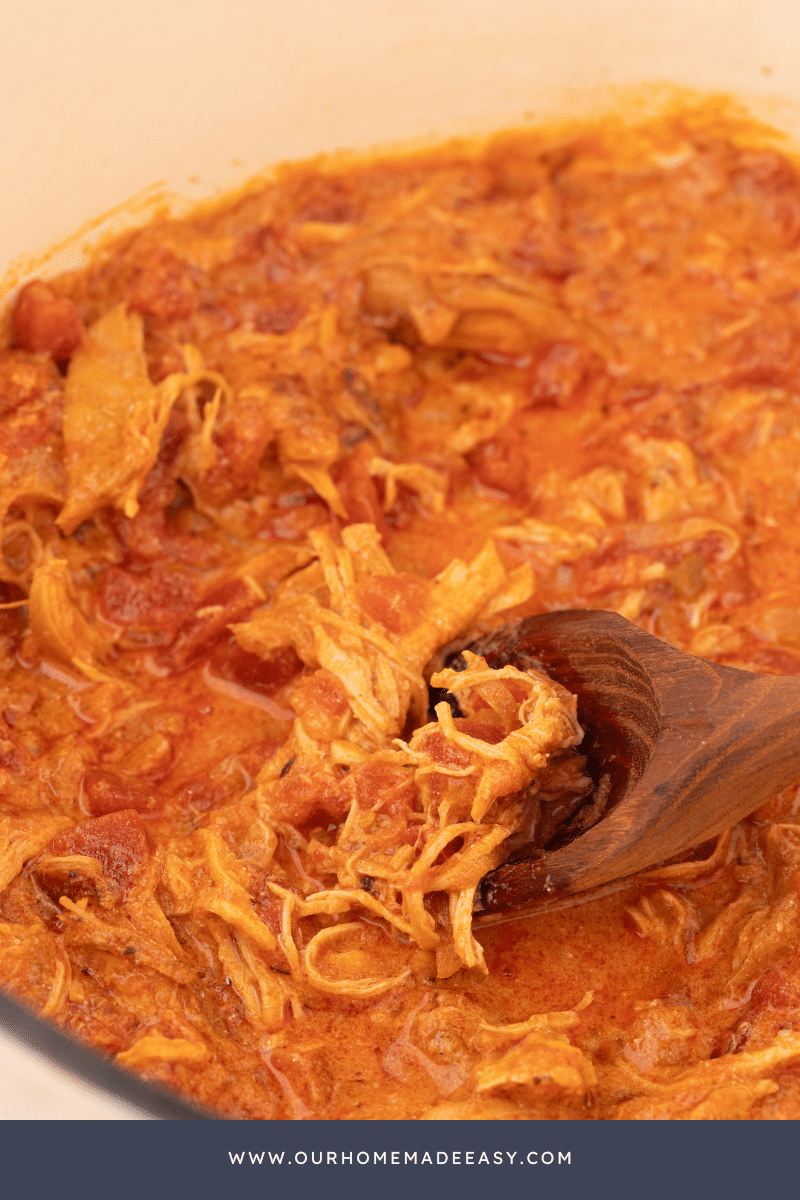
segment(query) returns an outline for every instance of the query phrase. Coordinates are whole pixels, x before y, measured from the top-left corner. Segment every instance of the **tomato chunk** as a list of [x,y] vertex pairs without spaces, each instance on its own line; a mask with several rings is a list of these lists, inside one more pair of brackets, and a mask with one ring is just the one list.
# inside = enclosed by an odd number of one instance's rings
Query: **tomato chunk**
[[39,281],[33,281],[21,289],[12,317],[18,345],[24,350],[48,354],[56,361],[68,360],[81,342],[84,330],[76,305],[68,298],[58,296],[50,287]]
[[140,780],[132,778],[127,779],[108,769],[99,767],[88,770],[84,776],[82,785],[83,799],[86,808],[95,818],[125,810],[134,810],[138,812],[150,812],[155,806],[158,798],[153,788]]
[[103,614],[112,623],[145,629],[174,631],[199,602],[199,588],[195,577],[188,572],[168,569],[155,570],[145,574],[135,574],[111,565],[105,573],[100,596],[100,602]]
[[138,267],[130,299],[130,307],[147,317],[169,322],[186,318],[194,312],[197,306],[197,293],[190,268],[180,262],[172,252],[165,248],[155,249]]
[[143,874],[149,855],[149,845],[145,827],[138,813],[129,809],[93,818],[57,835],[52,842],[53,851],[60,855],[81,855],[97,859],[101,864],[104,877],[122,893],[126,893]]
[[387,534],[388,529],[374,480],[369,471],[368,464],[374,453],[373,445],[363,442],[358,445],[350,456],[346,458],[339,468],[336,482],[343,503],[348,514],[348,523],[373,523],[382,537]]

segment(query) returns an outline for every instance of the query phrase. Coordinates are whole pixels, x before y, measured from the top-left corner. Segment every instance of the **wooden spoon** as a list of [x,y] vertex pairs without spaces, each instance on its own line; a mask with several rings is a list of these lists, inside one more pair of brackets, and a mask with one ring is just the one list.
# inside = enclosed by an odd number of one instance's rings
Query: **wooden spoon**
[[611,784],[606,814],[591,828],[560,849],[533,852],[498,867],[483,879],[476,901],[476,925],[485,925],[559,905],[552,902],[632,875],[718,835],[800,776],[800,678],[756,674],[705,661],[673,648],[613,612],[572,610],[533,617],[500,629],[468,647],[496,668],[507,664],[543,670],[578,696],[578,715],[586,733],[580,753],[585,753],[596,783],[607,773]]

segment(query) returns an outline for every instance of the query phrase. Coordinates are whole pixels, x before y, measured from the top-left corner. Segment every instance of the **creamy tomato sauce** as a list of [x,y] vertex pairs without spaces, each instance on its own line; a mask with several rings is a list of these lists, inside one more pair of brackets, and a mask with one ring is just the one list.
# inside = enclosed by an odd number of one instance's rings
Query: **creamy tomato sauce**
[[191,219],[157,222],[121,240],[87,269],[21,289],[0,360],[0,580],[0,983],[39,1012],[128,1067],[230,1117],[272,1119],[782,1119],[800,1116],[799,792],[792,787],[722,837],[603,896],[503,926],[472,929],[474,889],[517,837],[549,838],[594,799],[580,753],[580,704],[541,676],[446,668],[448,651],[520,616],[572,607],[614,610],[685,651],[753,671],[800,674],[800,534],[796,520],[800,442],[800,171],[767,134],[708,105],[632,129],[608,123],[445,146],[412,156],[285,166],[262,188]]

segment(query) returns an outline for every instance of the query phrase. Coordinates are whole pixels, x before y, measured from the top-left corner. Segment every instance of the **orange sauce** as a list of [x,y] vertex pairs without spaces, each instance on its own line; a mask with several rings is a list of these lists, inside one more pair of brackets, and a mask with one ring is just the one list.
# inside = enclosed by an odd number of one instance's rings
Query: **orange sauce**
[[[254,654],[232,633],[282,596],[320,594],[309,535],[373,525],[394,574],[371,573],[357,587],[361,610],[396,640],[416,629],[437,574],[494,542],[504,572],[532,567],[532,594],[477,620],[477,630],[532,613],[570,607],[613,609],[684,650],[748,670],[800,674],[800,535],[796,521],[800,435],[800,170],[741,125],[698,108],[623,133],[596,125],[562,138],[534,132],[366,163],[289,165],[263,190],[189,220],[156,223],[126,237],[87,270],[22,290],[9,346],[0,354],[0,422],[3,601],[25,603],[0,613],[0,983],[49,1018],[135,1070],[231,1117],[273,1119],[792,1118],[800,1115],[799,794],[791,788],[713,845],[602,899],[480,932],[488,973],[463,968],[437,978],[434,956],[368,909],[312,917],[309,929],[341,929],[324,954],[328,979],[398,979],[368,996],[318,989],[286,949],[278,887],[305,898],[320,891],[319,859],[340,834],[356,784],[282,765],[270,818],[254,823],[252,797],[298,721],[328,745],[347,714],[348,692],[335,672],[309,667],[297,642]],[[117,306],[143,335],[144,390],[182,378],[139,476],[121,477],[132,422],[108,429],[101,459],[88,457],[103,410],[65,410],[91,330]],[[363,778],[401,811],[408,800],[401,776],[387,770]],[[135,374],[135,345],[120,371]]]

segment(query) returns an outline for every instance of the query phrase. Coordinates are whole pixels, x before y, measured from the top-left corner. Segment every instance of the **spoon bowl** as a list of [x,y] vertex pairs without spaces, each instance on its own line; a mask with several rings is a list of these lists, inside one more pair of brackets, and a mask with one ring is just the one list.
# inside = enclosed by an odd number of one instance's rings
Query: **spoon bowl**
[[478,927],[552,907],[554,901],[618,881],[681,853],[726,830],[800,776],[800,678],[762,675],[708,662],[674,648],[613,612],[571,610],[535,616],[497,630],[468,647],[495,668],[507,665],[543,671],[578,696],[578,716],[586,733],[580,752],[585,753],[597,787],[602,785],[609,793],[604,817],[560,849],[519,854],[484,877],[476,899],[475,922]]

